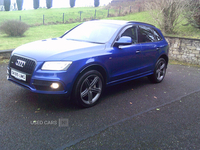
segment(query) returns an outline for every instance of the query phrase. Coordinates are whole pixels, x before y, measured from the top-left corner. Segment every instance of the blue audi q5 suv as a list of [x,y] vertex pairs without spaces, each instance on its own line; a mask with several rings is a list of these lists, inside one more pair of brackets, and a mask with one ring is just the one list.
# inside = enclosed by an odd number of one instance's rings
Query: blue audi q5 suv
[[80,106],[85,107],[90,107],[96,104],[100,98],[105,87],[113,85],[138,78],[147,76],[149,80],[155,83],[159,83],[164,79],[168,62],[168,54],[169,48],[168,44],[160,30],[154,26],[146,23],[130,21],[102,20],[92,20],[81,24],[68,31],[62,36],[58,38],[37,41],[23,45],[17,48],[12,52],[7,72],[8,74],[7,79],[33,92],[45,94],[65,94],[68,96]]

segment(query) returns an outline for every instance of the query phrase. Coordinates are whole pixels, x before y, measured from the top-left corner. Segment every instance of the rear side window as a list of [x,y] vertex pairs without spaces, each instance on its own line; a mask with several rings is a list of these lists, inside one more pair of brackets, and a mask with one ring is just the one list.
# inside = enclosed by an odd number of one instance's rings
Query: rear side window
[[154,29],[152,29],[154,35],[157,41],[161,41],[162,39],[162,38],[158,32]]
[[139,26],[138,31],[138,42],[141,43],[154,42],[162,40],[161,36],[158,34],[158,32],[151,28],[146,26]]

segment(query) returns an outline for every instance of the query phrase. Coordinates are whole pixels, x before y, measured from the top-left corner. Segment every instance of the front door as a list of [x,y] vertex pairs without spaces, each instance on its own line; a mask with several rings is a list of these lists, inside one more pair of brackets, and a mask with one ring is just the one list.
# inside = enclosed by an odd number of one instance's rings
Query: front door
[[112,58],[111,58],[109,66],[111,79],[110,78],[111,83],[112,81],[117,82],[121,80],[126,80],[130,78],[132,78],[139,75],[141,72],[143,64],[142,59],[141,48],[141,44],[138,44],[137,39],[137,27],[132,26],[126,28],[121,32],[120,37],[125,36],[131,37],[133,42],[131,45],[115,47],[110,51]]

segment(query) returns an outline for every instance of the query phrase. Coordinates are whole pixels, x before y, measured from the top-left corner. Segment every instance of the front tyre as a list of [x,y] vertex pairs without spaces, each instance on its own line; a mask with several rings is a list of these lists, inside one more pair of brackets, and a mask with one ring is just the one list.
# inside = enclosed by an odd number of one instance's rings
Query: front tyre
[[157,62],[155,66],[154,73],[152,75],[148,76],[149,80],[154,83],[158,83],[162,82],[163,78],[164,79],[166,72],[167,65],[165,59],[161,58],[157,61]]
[[73,98],[79,106],[84,107],[90,107],[95,105],[98,101],[102,93],[103,89],[104,81],[102,75],[98,71],[94,70],[89,70],[91,71],[86,72],[78,78],[77,83],[76,81],[75,87],[73,91]]

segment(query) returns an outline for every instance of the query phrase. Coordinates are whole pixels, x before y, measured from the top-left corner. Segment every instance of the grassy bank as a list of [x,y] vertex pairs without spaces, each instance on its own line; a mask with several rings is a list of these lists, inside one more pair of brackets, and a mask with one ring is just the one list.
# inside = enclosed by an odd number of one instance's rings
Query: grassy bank
[[59,37],[65,33],[68,30],[72,28],[78,24],[79,23],[74,23],[70,24],[62,24],[56,25],[40,26],[32,27],[26,32],[24,37],[10,37],[4,34],[0,34],[0,50],[4,50],[11,49],[15,48],[23,44],[38,40],[51,38],[55,37]]
[[[43,15],[44,17],[44,24],[52,24],[59,23],[74,22],[81,19],[81,21],[83,20],[95,18],[103,18],[107,17],[108,11],[109,10],[105,9],[102,7],[95,8],[91,7],[82,7],[80,8],[58,8],[48,9],[42,8],[35,10],[12,11],[0,11],[0,23],[1,23],[6,20],[12,19],[13,20],[20,20],[28,24],[29,25],[39,25],[43,24]],[[114,13],[114,10],[110,10],[109,13]],[[96,10],[96,14],[95,16],[95,12]],[[81,17],[80,15],[81,12]],[[64,13],[64,17],[63,15]]]
[[[30,27],[30,29],[26,32],[24,37],[8,37],[8,36],[4,34],[0,34],[0,50],[12,49],[17,47],[23,44],[37,40],[45,39],[49,38],[58,37],[62,35],[65,31],[70,29],[80,23],[71,23],[69,24],[65,24],[49,25],[45,25]],[[110,18],[105,17],[103,18],[108,19],[121,20],[138,21],[150,23],[155,25],[155,23],[151,18],[151,17],[148,12],[139,12],[141,13],[137,13],[119,17],[108,17]],[[200,39],[200,30],[197,29],[190,26],[183,26],[181,23],[177,28],[177,33],[173,35],[167,35],[169,36],[193,38],[197,38]],[[34,15],[37,19],[37,15],[41,15],[44,10],[45,13],[49,13],[54,10],[52,9],[48,10],[44,9],[39,10],[31,10],[15,12],[2,12],[7,15],[8,16],[1,15],[2,11],[1,13],[0,11],[0,22],[4,20],[5,20],[6,16],[8,20],[10,16],[16,15],[16,17],[21,13],[19,12],[26,14],[31,13],[28,15]],[[69,8],[65,8],[67,9],[55,9],[54,11],[58,11],[59,14],[65,10],[68,11],[76,11],[77,15],[79,11],[84,10],[93,11],[96,9],[94,8],[75,8],[73,9]],[[40,13],[36,13],[40,11]],[[100,9],[102,8],[97,8]],[[56,14],[55,12],[53,13]]]

